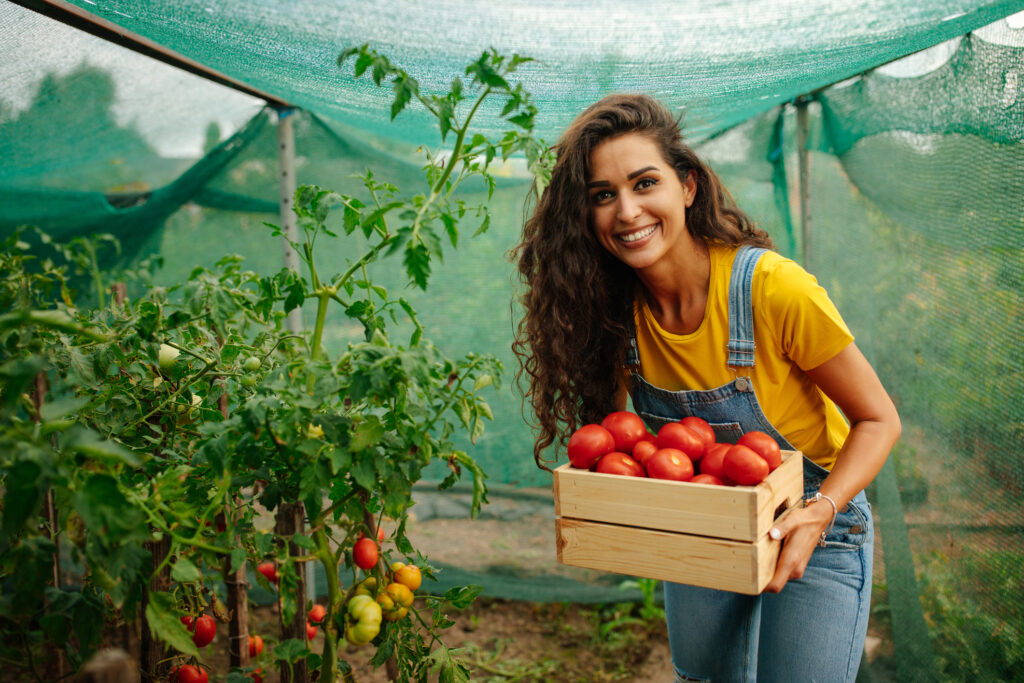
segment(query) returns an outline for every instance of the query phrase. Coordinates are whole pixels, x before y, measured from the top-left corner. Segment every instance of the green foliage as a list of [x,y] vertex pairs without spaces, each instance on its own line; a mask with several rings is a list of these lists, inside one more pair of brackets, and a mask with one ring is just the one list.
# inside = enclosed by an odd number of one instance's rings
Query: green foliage
[[[98,646],[96,623],[136,612],[144,595],[146,628],[184,658],[199,655],[179,617],[223,610],[208,585],[218,574],[268,560],[277,564],[284,623],[292,622],[306,601],[296,592],[299,561],[288,548],[302,547],[324,566],[329,584],[324,651],[312,654],[304,642],[289,639],[274,647],[271,659],[320,667],[322,680],[337,680],[351,667],[337,658],[347,602],[355,589],[340,582],[352,567],[351,548],[361,534],[371,535],[385,516],[398,524],[381,549],[381,563],[366,573],[384,587],[389,561],[415,558],[428,581],[432,571],[404,534],[412,487],[429,464],[437,461],[449,470],[443,489],[467,474],[473,479],[473,514],[486,502],[486,474],[454,440],[463,430],[474,442],[494,415],[480,393],[500,386],[501,364],[489,354],[448,359],[425,337],[412,304],[375,282],[373,266],[388,255],[401,254],[410,283],[426,289],[432,265],[442,257],[441,234],[455,247],[465,217],[486,217],[486,206],[470,207],[452,195],[463,180],[478,175],[494,186],[486,170],[493,157],[542,148],[528,133],[534,112],[527,93],[505,80],[523,60],[486,52],[444,96],[423,96],[414,79],[364,46],[357,63],[395,81],[394,116],[414,97],[435,107],[457,139],[450,154],[430,156],[425,171],[427,192],[405,194],[367,170],[361,177],[370,202],[309,185],[296,191],[297,238],[272,225],[270,233],[289,238],[305,264],[304,272],[253,273],[238,256],[225,256],[211,269],[196,267],[181,284],[153,287],[149,263],[131,273],[102,271],[100,248],[117,243],[105,235],[60,246],[41,233],[34,251],[19,232],[5,243],[0,263],[0,424],[0,619],[6,659],[34,668],[32,652],[44,642],[64,648],[76,666]],[[472,586],[425,598],[424,614],[385,624],[375,640],[377,665],[395,657],[402,680],[468,680],[468,670],[437,635],[452,624],[444,610],[468,606],[480,590]],[[474,112],[491,93],[508,98],[503,115],[517,128],[496,143],[469,134]],[[301,503],[309,533],[285,536],[255,530],[256,516]],[[318,239],[350,240],[356,254],[342,271],[325,277],[316,258]],[[362,327],[363,337],[332,357],[322,345],[328,313]],[[53,564],[62,550],[80,570],[81,588],[52,587]],[[286,329],[287,313],[305,302],[316,303],[316,325],[308,334]],[[132,297],[108,300],[108,283],[132,283]],[[82,282],[92,294],[92,306],[80,306]],[[475,92],[472,110],[462,115],[458,104]],[[166,590],[149,592],[151,580],[163,576]],[[410,331],[407,344],[396,341],[400,331]]]
[[933,645],[945,681],[977,681],[982,680],[1021,681],[1024,668],[1024,555],[1018,550],[996,550],[992,551],[966,551],[962,557],[954,558],[935,554],[920,577],[922,601],[933,638]]

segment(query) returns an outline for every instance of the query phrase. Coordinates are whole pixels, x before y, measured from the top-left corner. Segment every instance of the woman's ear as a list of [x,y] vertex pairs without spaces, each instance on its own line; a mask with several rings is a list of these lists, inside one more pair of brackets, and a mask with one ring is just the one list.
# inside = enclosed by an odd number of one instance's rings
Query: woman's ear
[[697,189],[696,171],[694,169],[690,169],[687,174],[686,178],[682,181],[682,185],[684,197],[684,203],[687,208],[691,207],[694,201]]

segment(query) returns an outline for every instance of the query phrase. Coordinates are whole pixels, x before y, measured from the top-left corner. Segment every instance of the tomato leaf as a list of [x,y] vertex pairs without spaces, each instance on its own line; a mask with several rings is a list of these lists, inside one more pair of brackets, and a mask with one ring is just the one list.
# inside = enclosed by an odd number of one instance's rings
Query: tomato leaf
[[176,581],[182,583],[192,583],[201,581],[202,577],[202,573],[198,567],[187,558],[179,556],[172,566],[171,573],[171,578]]
[[175,649],[186,655],[199,656],[198,649],[192,640],[192,636],[180,620],[180,614],[176,606],[173,595],[165,592],[151,592],[145,611],[146,619],[151,631],[156,638],[167,643]]

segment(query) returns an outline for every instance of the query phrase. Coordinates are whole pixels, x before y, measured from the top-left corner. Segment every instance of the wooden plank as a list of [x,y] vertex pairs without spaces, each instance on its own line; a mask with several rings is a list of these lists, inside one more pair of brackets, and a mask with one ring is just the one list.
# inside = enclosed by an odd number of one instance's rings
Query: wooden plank
[[567,464],[554,471],[555,515],[572,518],[751,542],[764,535],[772,523],[776,509],[794,505],[802,496],[802,456],[797,451],[784,451],[782,464],[763,482],[755,487],[744,486],[728,487],[602,474],[574,468]]
[[781,543],[766,536],[753,543],[742,542],[572,519],[556,519],[556,542],[558,561],[566,565],[748,594],[759,594],[773,574]]

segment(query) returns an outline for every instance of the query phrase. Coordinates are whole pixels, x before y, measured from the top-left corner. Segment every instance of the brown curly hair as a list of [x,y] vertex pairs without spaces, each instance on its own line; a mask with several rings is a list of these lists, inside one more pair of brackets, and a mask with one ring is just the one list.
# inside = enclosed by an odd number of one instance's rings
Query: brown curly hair
[[533,447],[536,465],[548,471],[542,452],[557,440],[563,446],[569,434],[584,423],[597,422],[614,409],[639,281],[633,271],[608,253],[596,240],[590,225],[587,185],[592,151],[604,141],[629,133],[640,133],[652,139],[683,182],[692,170],[698,186],[693,204],[686,212],[686,224],[691,234],[710,244],[772,246],[771,238],[740,210],[717,176],[682,139],[680,123],[660,101],[642,94],[615,94],[597,101],[576,118],[554,147],[556,158],[550,182],[539,197],[531,196],[534,209],[524,225],[522,241],[512,252],[526,291],[518,298],[524,310],[512,348],[521,363],[517,377],[521,388],[528,379],[524,394],[537,418],[538,433]]

